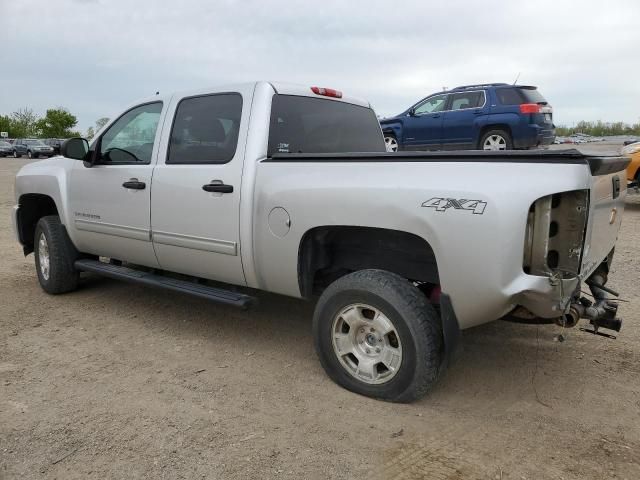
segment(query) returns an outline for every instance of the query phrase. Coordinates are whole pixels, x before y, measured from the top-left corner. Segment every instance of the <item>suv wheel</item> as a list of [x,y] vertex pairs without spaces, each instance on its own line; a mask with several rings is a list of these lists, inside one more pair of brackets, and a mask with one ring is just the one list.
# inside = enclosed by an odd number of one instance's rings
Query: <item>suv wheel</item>
[[384,137],[385,145],[388,153],[389,152],[397,152],[398,150],[398,143],[396,137],[392,135],[385,135]]
[[490,151],[509,150],[513,149],[513,145],[511,137],[508,132],[500,129],[488,130],[482,137],[480,143],[481,150]]
[[362,270],[339,278],[325,290],[319,300],[314,313],[313,330],[315,347],[321,363],[327,373],[336,383],[353,392],[372,397],[395,402],[410,402],[424,395],[434,384],[438,378],[443,356],[443,339],[440,318],[421,291],[405,279],[393,273],[380,270]]
[[27,152],[28,159],[29,157],[30,159],[33,158],[32,152],[29,149]]
[[16,158],[20,158],[21,156],[21,154],[20,156],[14,148],[13,153],[13,157]]
[[40,285],[47,293],[54,294],[64,293],[75,290],[78,284],[79,273],[74,267],[74,262],[79,256],[58,216],[46,216],[39,220],[36,227],[34,239],[34,248],[35,264]]

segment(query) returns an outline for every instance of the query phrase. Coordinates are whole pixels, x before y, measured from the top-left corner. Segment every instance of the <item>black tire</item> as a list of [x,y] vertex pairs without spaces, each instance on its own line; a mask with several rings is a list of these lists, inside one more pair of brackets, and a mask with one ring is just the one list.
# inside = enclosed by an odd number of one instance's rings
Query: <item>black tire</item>
[[[405,279],[393,273],[381,270],[361,270],[338,279],[327,288],[319,299],[314,313],[313,330],[315,348],[323,367],[330,378],[350,391],[367,396],[394,402],[410,402],[423,396],[436,382],[439,376],[444,353],[442,328],[439,316],[421,291]],[[341,362],[334,350],[333,341],[334,320],[344,308],[355,304],[363,304],[373,307],[383,313],[391,322],[397,332],[402,350],[400,365],[393,377],[384,383],[376,384],[368,383],[357,378]]]
[[503,139],[505,147],[503,150],[513,150],[513,142],[510,134],[506,130],[500,129],[492,129],[485,132],[482,136],[479,143],[478,147],[480,150],[484,150],[484,146],[488,139],[492,137],[499,137]]
[[[35,264],[39,282],[44,291],[50,294],[59,294],[74,291],[78,287],[79,273],[74,267],[74,262],[79,256],[58,216],[54,215],[40,218],[36,226],[34,238],[34,248]],[[39,245],[42,235],[46,240],[49,263],[48,274],[45,274],[41,261],[42,250]]]
[[16,150],[14,150],[13,153],[13,157],[16,158],[20,158],[21,156],[21,154],[18,154]]
[[27,157],[31,159],[33,158],[32,152],[29,149],[27,152]]
[[[384,136],[385,146],[388,152],[389,151],[400,151],[400,146],[395,135],[391,133],[385,133]],[[395,150],[392,149],[395,148]]]

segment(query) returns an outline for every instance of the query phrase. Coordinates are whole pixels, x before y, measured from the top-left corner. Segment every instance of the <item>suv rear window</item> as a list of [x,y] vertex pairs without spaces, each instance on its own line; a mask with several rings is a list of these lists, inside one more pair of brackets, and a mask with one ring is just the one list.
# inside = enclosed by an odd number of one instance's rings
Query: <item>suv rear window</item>
[[372,109],[334,100],[312,98],[303,96],[283,95],[277,94],[273,96],[269,135],[268,154],[281,153],[330,153],[353,152],[385,152],[386,150],[379,123]]
[[496,93],[501,104],[506,105],[519,105],[525,103],[530,103],[547,104],[546,100],[535,87],[512,87],[508,88],[502,88],[496,89]]

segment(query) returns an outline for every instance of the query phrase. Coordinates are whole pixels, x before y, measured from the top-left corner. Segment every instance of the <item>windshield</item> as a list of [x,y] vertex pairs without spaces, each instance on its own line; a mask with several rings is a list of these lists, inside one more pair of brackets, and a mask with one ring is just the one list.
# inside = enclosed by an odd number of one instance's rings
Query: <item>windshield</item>
[[354,152],[385,152],[386,150],[380,126],[373,110],[369,108],[338,101],[301,96],[283,95],[276,94],[273,98],[270,124],[268,154],[281,153],[331,153]]
[[43,146],[46,145],[40,140],[27,140],[24,142],[28,145],[32,145]]
[[11,147],[11,144],[5,141],[0,141],[0,146],[5,147]]

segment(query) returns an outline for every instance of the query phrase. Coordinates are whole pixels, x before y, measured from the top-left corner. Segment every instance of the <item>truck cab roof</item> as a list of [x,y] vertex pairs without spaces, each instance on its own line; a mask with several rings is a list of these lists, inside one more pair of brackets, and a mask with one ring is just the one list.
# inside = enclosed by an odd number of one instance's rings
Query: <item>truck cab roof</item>
[[248,86],[257,86],[261,84],[270,85],[275,93],[285,95],[305,96],[313,98],[322,98],[356,105],[369,108],[371,107],[370,103],[364,99],[350,95],[346,95],[340,90],[340,98],[326,96],[315,93],[312,89],[316,85],[306,85],[276,81],[257,81],[255,82],[248,82],[219,85],[194,89],[171,92],[167,94],[157,94],[152,96],[139,99],[131,104],[131,106],[158,101],[169,102],[173,96],[185,97],[202,95],[211,92],[222,92],[226,91],[233,92]]

